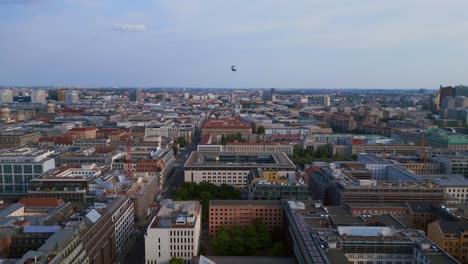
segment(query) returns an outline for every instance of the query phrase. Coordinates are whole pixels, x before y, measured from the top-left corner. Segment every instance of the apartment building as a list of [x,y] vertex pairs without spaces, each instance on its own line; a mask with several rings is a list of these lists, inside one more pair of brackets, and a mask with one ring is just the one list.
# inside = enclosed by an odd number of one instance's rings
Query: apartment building
[[239,120],[233,119],[226,119],[224,120],[210,120],[205,123],[202,128],[202,138],[207,137],[205,136],[211,135],[212,137],[213,143],[220,143],[221,137],[223,135],[233,135],[237,134],[246,135],[252,134],[252,127],[248,124]]
[[449,254],[455,258],[462,263],[468,263],[468,222],[460,222],[440,221],[436,221],[429,224],[428,227],[428,232],[427,234],[428,238],[435,242],[438,246],[442,248]]

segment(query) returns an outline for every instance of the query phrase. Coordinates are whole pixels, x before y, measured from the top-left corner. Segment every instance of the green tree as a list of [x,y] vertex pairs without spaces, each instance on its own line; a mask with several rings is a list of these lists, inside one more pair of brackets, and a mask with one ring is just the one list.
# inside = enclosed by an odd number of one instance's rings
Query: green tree
[[259,134],[265,134],[265,128],[263,126],[259,126],[261,127],[258,127],[257,132]]
[[208,217],[209,201],[216,199],[223,200],[241,200],[241,194],[240,190],[232,186],[224,184],[217,186],[211,183],[203,182],[198,184],[193,182],[184,182],[178,190],[173,193],[177,201],[178,200],[200,200],[202,205],[202,217]]
[[182,258],[172,257],[169,262],[169,264],[183,264],[185,263],[183,259]]
[[[242,256],[269,255],[280,256],[285,254],[284,245],[277,243],[282,241],[281,240],[280,236],[277,236],[268,230],[267,226],[260,220],[254,220],[251,225],[244,227],[237,226],[237,225],[229,227],[224,226],[220,227],[217,236],[212,241],[212,245],[217,255],[221,255],[228,256],[232,255],[237,256]],[[273,241],[274,236],[277,240]]]
[[186,141],[185,137],[179,137],[176,139],[176,143],[177,143],[182,147],[184,147],[187,143],[187,139]]

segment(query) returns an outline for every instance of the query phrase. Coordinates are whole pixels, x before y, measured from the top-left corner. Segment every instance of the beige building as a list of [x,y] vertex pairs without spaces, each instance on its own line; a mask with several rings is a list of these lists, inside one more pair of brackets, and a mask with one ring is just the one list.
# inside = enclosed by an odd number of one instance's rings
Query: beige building
[[6,132],[0,134],[0,149],[13,148],[21,147],[31,143],[38,142],[42,135],[38,132]]
[[97,136],[97,131],[96,127],[75,127],[68,131],[69,134],[75,135],[75,138],[78,139],[95,139]]
[[429,224],[428,229],[427,237],[437,244],[440,247],[450,255],[455,258],[462,263],[468,263],[468,222],[456,222],[440,221],[436,221]]
[[227,119],[225,120],[210,120],[205,123],[202,128],[202,138],[211,135],[213,143],[219,143],[222,135],[236,135],[234,134],[248,135],[252,134],[252,127],[246,123],[239,120],[233,119]]

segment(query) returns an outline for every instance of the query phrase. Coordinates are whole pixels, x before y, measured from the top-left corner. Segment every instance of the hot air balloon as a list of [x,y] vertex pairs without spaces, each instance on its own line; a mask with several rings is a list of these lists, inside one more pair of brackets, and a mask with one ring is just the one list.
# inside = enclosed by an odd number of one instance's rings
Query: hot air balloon
[[231,66],[231,71],[234,72],[238,71],[237,70],[237,67],[234,65]]

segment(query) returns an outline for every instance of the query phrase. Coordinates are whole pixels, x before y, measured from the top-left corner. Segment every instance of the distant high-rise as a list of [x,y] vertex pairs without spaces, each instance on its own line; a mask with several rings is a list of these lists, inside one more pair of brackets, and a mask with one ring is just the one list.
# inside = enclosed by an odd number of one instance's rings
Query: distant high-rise
[[264,91],[263,96],[263,101],[273,101],[271,102],[275,101],[276,98],[275,97],[276,89],[272,88],[271,87],[270,91]]
[[329,96],[323,96],[323,103],[322,101],[323,106],[328,107],[330,106],[331,100]]
[[67,95],[69,91],[66,89],[59,89],[58,92],[58,101],[63,102],[65,102],[67,97]]
[[11,90],[7,89],[3,90],[0,90],[0,103],[6,103],[13,102],[13,92]]
[[67,93],[66,100],[66,105],[72,105],[76,103],[78,103],[79,99],[78,94],[74,91],[70,91]]
[[129,93],[128,98],[129,96],[129,101],[134,102],[141,102],[142,98],[142,90],[140,89],[136,89],[134,90],[133,90]]
[[431,112],[434,114],[438,113],[440,108],[440,94],[436,93],[438,94],[433,94],[431,95],[430,108]]
[[58,91],[60,90],[55,89],[51,89],[49,90],[48,91],[48,99],[51,100],[55,101],[59,101]]
[[45,104],[46,102],[46,94],[44,90],[33,90],[31,94],[31,99],[32,103],[36,103]]
[[453,86],[448,86],[446,87],[440,86],[440,90],[439,95],[440,93],[439,104],[439,108],[444,98],[449,97],[464,96],[468,97],[468,86],[458,85],[460,86],[451,87]]

